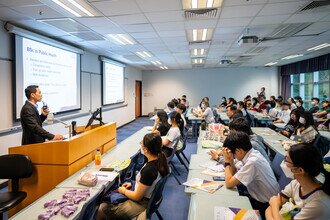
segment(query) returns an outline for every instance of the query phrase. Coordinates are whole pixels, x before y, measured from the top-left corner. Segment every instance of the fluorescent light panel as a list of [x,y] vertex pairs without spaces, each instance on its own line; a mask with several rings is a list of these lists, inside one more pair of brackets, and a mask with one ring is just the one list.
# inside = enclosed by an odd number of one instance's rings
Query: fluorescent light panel
[[192,57],[193,56],[197,56],[204,55],[208,52],[207,51],[206,49],[192,49],[191,52]]
[[192,62],[195,64],[202,64],[204,61],[204,59],[200,58],[194,58],[196,59],[192,59]]
[[291,55],[281,58],[281,60],[287,60],[299,57],[303,56],[303,54],[293,54],[295,55]]
[[206,41],[211,40],[212,35],[213,31],[213,29],[209,29],[205,28],[203,29],[199,29],[187,30],[187,35],[188,39],[190,42],[201,41]]
[[185,10],[190,9],[196,9],[213,8],[217,8],[221,7],[223,0],[182,0],[183,9]]
[[85,8],[79,4],[74,0],[68,0],[69,2],[80,10],[87,14],[89,16],[95,16]]
[[141,52],[136,52],[136,54],[144,58],[147,57],[151,57],[153,56],[149,53],[151,52],[143,51]]
[[83,15],[81,15],[69,7],[58,0],[52,0],[52,1],[61,7],[77,17],[81,17]]
[[307,51],[314,51],[322,49],[330,46],[330,44],[329,43],[325,43],[320,45],[307,49]]
[[125,45],[129,44],[131,45],[135,44],[135,43],[134,39],[129,36],[130,35],[124,34],[108,34],[109,38],[110,37],[120,44]]
[[265,64],[265,66],[271,66],[277,64],[279,62],[272,62]]

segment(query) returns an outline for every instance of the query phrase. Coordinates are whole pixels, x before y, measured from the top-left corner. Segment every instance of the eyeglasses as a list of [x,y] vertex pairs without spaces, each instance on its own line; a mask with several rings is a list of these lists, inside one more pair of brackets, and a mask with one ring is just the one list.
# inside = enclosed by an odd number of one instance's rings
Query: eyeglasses
[[286,155],[284,158],[284,162],[288,163],[293,164],[293,162],[288,161],[288,157]]

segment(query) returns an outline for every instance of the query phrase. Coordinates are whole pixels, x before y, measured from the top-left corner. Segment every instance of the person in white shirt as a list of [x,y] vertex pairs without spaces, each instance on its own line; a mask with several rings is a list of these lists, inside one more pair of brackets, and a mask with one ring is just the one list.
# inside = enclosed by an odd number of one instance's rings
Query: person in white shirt
[[276,102],[274,101],[270,101],[270,105],[271,107],[268,113],[269,116],[275,118],[276,118],[278,114],[278,110],[276,108]]
[[[289,178],[293,179],[280,194],[271,198],[269,202],[270,206],[266,209],[266,217],[270,220],[278,220],[283,219],[280,213],[281,207],[291,199],[297,207],[294,212],[290,212],[288,218],[298,220],[309,220],[313,219],[322,220],[326,220],[330,219],[330,173],[325,170],[323,166],[323,159],[318,151],[314,146],[307,144],[299,144],[291,146],[281,166],[285,175]],[[325,180],[323,184],[319,182],[316,178],[321,172],[324,174]]]
[[[259,151],[253,149],[249,137],[246,133],[239,131],[231,131],[223,144],[224,147],[223,152],[225,164],[225,183],[227,188],[232,188],[241,183],[246,187],[249,194],[252,207],[260,211],[261,216],[264,216],[265,211],[268,206],[268,202],[271,197],[279,193],[279,185],[269,163]],[[237,171],[234,162],[234,158],[242,162],[243,166]]]
[[170,116],[171,122],[171,127],[168,132],[166,136],[162,137],[162,146],[163,144],[162,150],[168,158],[171,155],[175,146],[179,140],[180,136],[182,135],[183,129],[183,121],[181,117],[180,113],[176,112],[172,112]]
[[290,104],[288,103],[282,103],[282,110],[278,115],[277,120],[273,121],[272,125],[273,125],[279,128],[284,128],[287,123],[288,123],[290,119],[290,115],[291,111],[290,108]]
[[181,100],[185,100],[180,103],[185,104],[186,108],[189,108],[189,101],[187,99],[186,95],[182,95],[182,96]]
[[291,97],[287,99],[288,104],[290,105],[290,109],[291,111],[297,108],[297,107],[293,98],[292,99]]
[[214,123],[215,121],[214,116],[212,110],[209,106],[209,102],[205,101],[202,101],[201,105],[202,111],[202,112],[197,114],[197,117],[201,117],[205,119],[205,121],[207,124]]

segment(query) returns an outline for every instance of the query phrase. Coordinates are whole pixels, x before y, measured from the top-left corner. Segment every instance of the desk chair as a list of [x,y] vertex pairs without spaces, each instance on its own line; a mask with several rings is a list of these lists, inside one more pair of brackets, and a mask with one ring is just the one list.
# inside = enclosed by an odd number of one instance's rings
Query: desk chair
[[102,186],[98,193],[97,193],[84,204],[80,213],[78,217],[75,218],[75,220],[86,220],[86,219],[90,220],[95,219],[95,217],[102,199],[103,193],[104,195],[105,188],[106,187]]
[[[176,172],[180,177],[180,173],[179,172],[173,163],[172,160],[176,152],[177,146],[180,138],[176,138],[178,139],[173,141],[175,141],[175,146],[174,144],[173,150],[170,156],[166,158],[167,160],[167,162],[170,168],[173,168],[174,171],[176,171]],[[170,173],[174,176],[174,177],[178,183],[180,186],[181,184],[181,183],[175,173],[173,172]]]
[[4,155],[0,156],[0,179],[11,179],[11,192],[0,193],[0,220],[4,219],[3,218],[3,213],[6,212],[18,204],[26,198],[27,193],[19,190],[19,178],[27,178],[31,176],[33,172],[33,168],[32,163],[29,157],[24,155],[14,154],[9,155]]
[[313,144],[313,146],[317,148],[323,158],[329,151],[330,149],[330,140],[329,142],[326,138],[322,137],[319,133],[315,139],[312,144]]
[[189,165],[189,161],[184,153],[185,147],[186,149],[187,136],[187,132],[184,131],[183,138],[181,138],[181,141],[182,147],[175,152],[175,154],[179,160],[181,164],[185,167],[187,171],[189,171],[188,167],[184,161],[181,157],[182,154],[183,157],[187,162]]
[[149,220],[151,219],[153,213],[157,213],[156,214],[160,220],[162,220],[163,219],[161,215],[158,210],[159,207],[163,199],[163,197],[162,193],[166,182],[169,175],[166,176],[159,180],[155,187],[151,197],[148,203],[148,205],[146,211],[146,219]]
[[286,177],[280,165],[284,159],[284,156],[279,153],[276,153],[274,158],[272,162],[271,161],[271,166],[275,175],[275,177],[277,178],[281,191],[287,185],[291,182],[291,179]]

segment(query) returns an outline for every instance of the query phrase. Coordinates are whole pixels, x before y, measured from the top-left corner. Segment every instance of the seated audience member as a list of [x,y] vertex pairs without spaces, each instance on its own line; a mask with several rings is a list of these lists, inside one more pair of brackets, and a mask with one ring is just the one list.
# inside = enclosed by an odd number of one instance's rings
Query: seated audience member
[[283,97],[282,96],[278,96],[277,100],[281,103],[283,102]]
[[[245,118],[241,117],[239,118],[237,118],[234,120],[229,124],[229,128],[230,132],[233,131],[240,131],[245,133],[249,135],[251,144],[252,144],[253,149],[254,149],[260,152],[269,163],[270,163],[269,157],[268,156],[266,152],[266,148],[263,143],[263,138],[260,136],[254,134],[251,129],[248,122]],[[218,157],[219,156],[215,157],[213,149],[210,153],[213,159],[217,159]]]
[[186,102],[181,104],[185,104],[186,108],[189,108],[189,103],[187,99],[186,95],[182,95],[182,98],[180,98],[186,100],[184,101]]
[[243,101],[239,101],[238,103],[237,101],[237,109],[241,110],[244,118],[245,116],[246,118],[247,113],[244,102]]
[[287,103],[290,105],[290,109],[291,111],[297,108],[297,107],[293,98],[292,99],[291,97],[287,99]]
[[172,101],[168,103],[167,106],[167,113],[168,117],[169,117],[171,113],[177,111],[175,109],[175,105]]
[[[266,211],[266,216],[268,220],[278,220],[283,219],[280,213],[281,208],[286,203],[292,201],[297,208],[289,213],[286,219],[293,219],[300,220],[304,219],[309,220],[330,220],[330,179],[329,172],[326,171],[323,166],[323,159],[318,151],[314,146],[306,144],[299,144],[291,146],[281,165],[283,171],[287,177],[293,179],[284,189],[280,194],[271,198],[269,202],[269,206]],[[316,178],[320,173],[324,173],[325,180],[323,184],[319,182]]]
[[313,116],[316,116],[318,118],[325,118],[326,116],[330,111],[329,101],[325,100],[321,102],[322,107],[318,112],[314,113],[313,112]]
[[145,135],[141,144],[141,153],[144,154],[148,161],[147,162],[138,173],[136,176],[136,180],[134,190],[132,188],[132,183],[125,183],[120,187],[118,188],[118,192],[124,195],[128,198],[125,202],[120,203],[116,205],[109,203],[102,203],[99,208],[96,219],[100,220],[103,219],[132,219],[138,216],[145,211],[154,189],[159,180],[169,174],[169,169],[166,158],[161,149],[162,145],[162,140],[160,136],[156,134],[150,133]]
[[267,110],[268,106],[267,102],[266,104],[266,100],[265,96],[260,96],[259,101],[259,107],[257,108],[256,109],[257,112],[262,112]]
[[276,108],[276,102],[274,101],[270,101],[270,109],[268,113],[269,116],[275,118],[276,118],[278,114],[278,110]]
[[251,101],[246,101],[245,103],[247,111],[248,110],[253,110],[253,109]]
[[298,109],[302,114],[305,110],[303,106],[303,100],[301,99],[297,99],[296,102],[297,109]]
[[278,113],[280,113],[280,112],[282,109],[282,102],[278,99],[276,99],[275,102],[276,102],[276,106],[275,107]]
[[289,122],[290,118],[290,112],[291,114],[290,105],[287,103],[282,103],[282,109],[280,113],[278,115],[277,120],[273,121],[272,124],[277,127],[281,128],[285,128],[283,127]]
[[180,113],[176,112],[172,112],[170,116],[171,123],[171,127],[166,135],[167,136],[162,137],[162,143],[163,145],[162,150],[165,154],[167,158],[168,157],[172,154],[172,152],[180,137],[182,136],[183,132],[184,124]]
[[226,97],[223,96],[221,100],[221,104],[218,106],[222,107],[226,107],[227,103],[227,101]]
[[318,112],[319,110],[319,109],[318,105],[320,100],[318,99],[320,98],[313,97],[311,100],[311,104],[312,106],[308,111],[313,114],[314,113]]
[[152,131],[152,133],[154,133],[158,134],[162,136],[165,136],[170,128],[171,126],[168,122],[168,118],[167,113],[163,110],[161,110],[157,112],[154,124]]
[[237,105],[237,103],[235,99],[231,97],[227,99],[227,103],[226,107],[230,106]]
[[[228,106],[226,109],[226,115],[228,116],[229,120],[230,123],[232,121],[232,117],[235,113],[237,109],[237,107],[235,106]],[[242,114],[243,116],[243,113]]]
[[244,99],[245,104],[247,101],[251,101],[251,95],[247,95]]
[[203,101],[202,104],[204,110],[200,113],[194,114],[198,117],[201,117],[205,119],[205,121],[207,124],[214,123],[215,121],[214,116],[212,110],[209,106],[209,103],[205,101]]
[[298,109],[294,109],[290,114],[290,118],[289,122],[285,125],[284,129],[281,130],[280,133],[285,136],[288,137],[290,137],[296,130],[299,126],[299,121],[301,113]]
[[272,95],[272,97],[271,95],[269,100],[270,102],[274,101],[274,103],[276,99],[275,96]]
[[180,113],[182,119],[184,123],[184,127],[186,127],[186,122],[184,113],[186,112],[186,108],[185,105],[181,104],[178,104],[176,108],[176,110],[179,114]]
[[252,103],[252,107],[254,110],[258,109],[259,105],[259,103],[258,98],[254,97],[253,96],[251,103]]
[[[265,210],[269,206],[268,202],[271,197],[279,193],[279,185],[268,161],[257,150],[253,149],[249,137],[246,133],[237,131],[231,131],[227,138],[225,140],[223,145],[224,147],[223,152],[225,164],[225,183],[227,188],[232,188],[241,183],[246,187],[250,196],[249,198],[253,209],[259,210],[262,217],[264,217]],[[234,162],[234,158],[242,162],[243,166],[237,171]]]
[[317,130],[317,128],[315,126],[313,117],[311,113],[309,112],[304,112],[300,117],[299,121],[300,125],[301,126],[297,129],[296,130],[295,135],[301,136],[304,143],[312,143],[316,138],[319,133]]
[[175,108],[179,103],[179,101],[178,100],[174,98],[174,99],[171,100],[172,103],[173,101]]
[[265,91],[265,87],[261,87],[261,89],[260,94],[258,91],[257,94],[258,98],[262,97],[263,96],[267,97],[266,96]]

